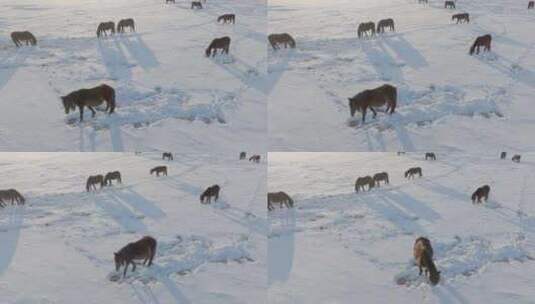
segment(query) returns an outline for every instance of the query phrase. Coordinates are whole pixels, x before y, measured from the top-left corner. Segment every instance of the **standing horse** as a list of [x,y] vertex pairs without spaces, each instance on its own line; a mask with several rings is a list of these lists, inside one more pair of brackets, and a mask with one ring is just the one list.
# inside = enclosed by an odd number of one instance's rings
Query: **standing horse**
[[191,4],[191,9],[197,8],[198,9],[202,9],[203,7],[201,2],[199,1],[192,1]]
[[105,100],[107,105],[105,111],[109,110],[109,114],[114,112],[116,103],[115,100],[115,90],[111,87],[105,84],[101,84],[101,85],[93,88],[74,91],[65,96],[61,97],[64,107],[66,115],[71,111],[74,111],[77,106],[79,108],[80,116],[80,122],[83,122],[83,115],[84,107],[86,106],[92,111],[92,117],[95,117],[96,111],[92,108],[101,105]]
[[96,33],[98,38],[100,38],[104,33],[104,36],[107,36],[107,31],[110,31],[110,35],[115,33],[115,26],[114,22],[110,21],[108,22],[103,22],[98,25]]
[[250,157],[249,160],[250,161],[252,161],[256,163],[259,163],[260,161],[261,156],[259,155],[254,155]]
[[390,18],[388,19],[384,19],[379,21],[377,25],[377,33],[383,33],[385,32],[385,28],[389,28],[391,31],[395,31],[395,29],[394,20]]
[[279,207],[282,208],[283,204],[288,208],[293,208],[294,204],[293,200],[289,195],[284,192],[280,191],[281,192],[270,192],[267,194],[267,198],[268,208],[269,211],[274,210],[274,204],[277,203],[281,206]]
[[484,47],[484,51],[491,51],[491,48],[492,36],[489,34],[477,37],[474,43],[471,47],[469,53],[471,55],[475,54],[473,53],[479,54],[480,50],[480,47]]
[[528,9],[534,9],[535,7],[535,1],[529,1],[528,4]]
[[452,16],[452,20],[456,20],[456,24],[465,22],[468,23],[470,22],[469,14],[467,13],[463,13],[459,14],[455,14]]
[[283,33],[279,34],[271,34],[268,36],[268,40],[273,49],[276,50],[280,49],[280,45],[284,45],[284,48],[291,47],[289,48],[294,48],[296,47],[296,43],[294,39],[290,34],[286,33]]
[[515,155],[512,157],[512,161],[518,163],[520,162],[521,156],[522,155]]
[[240,161],[241,160],[246,159],[246,152],[241,152],[239,156]]
[[89,192],[92,188],[95,192],[97,190],[96,187],[96,185],[100,184],[100,187],[101,189],[104,185],[104,179],[103,175],[97,175],[93,176],[89,176],[86,183],[86,191]]
[[167,176],[167,166],[157,166],[150,170],[150,174],[156,173],[156,176],[159,176],[160,174],[161,173],[166,176]]
[[38,43],[35,37],[31,32],[27,31],[23,31],[21,32],[12,32],[11,34],[11,38],[17,48],[23,45],[22,44],[22,43],[26,42],[26,45],[30,45],[34,46]]
[[404,174],[405,178],[410,179],[410,178],[414,178],[414,175],[418,174],[420,178],[421,176],[422,178],[422,169],[419,167],[415,167],[408,169]]
[[126,275],[127,269],[130,263],[133,267],[132,271],[135,271],[136,267],[135,260],[143,260],[143,265],[146,265],[148,261],[148,266],[151,266],[156,253],[157,241],[153,238],[149,236],[146,236],[141,239],[135,242],[130,243],[125,246],[117,252],[114,253],[114,258],[116,269],[116,271],[119,271],[120,267],[124,265],[126,267],[124,268],[123,279]]
[[223,24],[228,23],[226,22],[230,23],[235,24],[235,14],[225,14],[223,15],[222,15],[217,18],[217,22],[223,21]]
[[215,57],[217,53],[217,50],[221,50],[223,54],[228,54],[231,41],[230,37],[226,36],[225,37],[217,38],[213,40],[205,51],[205,52],[206,57],[211,57],[209,56]]
[[507,153],[505,152],[501,152],[500,158],[502,159],[506,159],[506,157]]
[[355,192],[357,192],[357,194],[360,190],[364,191],[365,190],[365,186],[368,186],[368,191],[375,187],[375,183],[373,178],[370,176],[367,176],[363,177],[359,177],[355,182]]
[[118,22],[117,27],[117,32],[119,33],[123,33],[125,32],[125,28],[129,27],[131,31],[135,32],[135,24],[133,19],[131,18],[127,18],[129,19],[123,19]]
[[112,184],[112,180],[116,180],[119,182],[117,183],[122,183],[121,175],[119,171],[114,171],[106,174],[104,178],[104,185],[109,186],[113,185]]
[[213,196],[216,203],[219,196],[220,189],[219,185],[216,184],[207,188],[200,196],[200,202],[203,204],[209,204],[211,203],[211,199]]
[[386,183],[384,184],[389,184],[389,177],[387,172],[380,172],[382,173],[378,173],[373,176],[374,183],[379,187],[380,187],[380,181],[384,181]]
[[362,123],[364,123],[367,110],[368,106],[373,113],[375,119],[377,113],[373,107],[380,107],[386,104],[387,105],[386,112],[390,114],[394,113],[396,107],[397,101],[397,88],[391,85],[386,84],[376,88],[363,91],[351,98],[348,98],[349,102],[350,111],[351,117],[354,117],[355,112],[358,110],[362,113]]
[[425,160],[431,159],[432,160],[436,160],[436,156],[435,153],[431,152],[427,152],[426,154],[425,152]]
[[456,8],[455,3],[454,1],[445,1],[445,6],[443,7],[448,8],[454,9]]
[[360,23],[357,30],[358,37],[359,39],[363,37],[364,36],[371,37],[375,36],[375,26],[374,22],[362,22],[364,23]]
[[419,268],[419,275],[421,275],[424,268],[425,270],[425,274],[429,276],[429,279],[432,285],[438,284],[440,277],[440,271],[438,271],[433,261],[433,249],[430,242],[426,237],[420,237],[414,242],[413,253],[416,263]]
[[170,161],[174,160],[173,159],[173,154],[170,152],[164,152],[162,155],[162,160],[168,159]]
[[16,203],[18,205],[24,205],[25,201],[25,199],[17,190],[13,189],[9,189],[7,190],[0,190],[0,207],[4,207],[6,206],[5,202],[10,201],[13,206]]
[[473,204],[475,204],[477,199],[478,204],[482,202],[480,201],[484,198],[485,201],[487,201],[490,190],[490,186],[486,185],[483,186],[478,188],[477,189],[474,193],[473,193],[471,197]]

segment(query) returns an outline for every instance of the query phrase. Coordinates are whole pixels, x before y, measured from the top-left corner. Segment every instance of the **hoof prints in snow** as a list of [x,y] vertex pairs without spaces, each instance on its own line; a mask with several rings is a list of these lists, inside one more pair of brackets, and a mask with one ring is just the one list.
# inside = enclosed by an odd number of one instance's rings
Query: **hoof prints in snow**
[[[146,283],[168,277],[173,274],[184,275],[195,272],[201,266],[208,263],[221,263],[236,262],[241,263],[254,261],[246,247],[248,240],[246,236],[242,236],[231,245],[216,246],[213,241],[207,238],[198,236],[181,236],[179,235],[172,239],[159,241],[155,258],[152,267],[138,266],[135,272],[131,272],[131,267],[128,271],[125,280],[129,282],[138,281]],[[112,281],[118,281],[122,279],[123,268],[118,272],[114,271],[108,274],[108,279]]]
[[[223,110],[228,107],[233,107],[236,101],[236,97],[234,93],[210,91],[211,90],[195,92],[193,96],[180,89],[155,87],[154,89],[140,90],[139,88],[127,87],[128,88],[120,87],[117,90],[117,105],[115,113],[109,115],[101,111],[97,111],[97,115],[92,119],[90,110],[84,110],[84,124],[92,125],[96,129],[108,129],[114,126],[130,125],[136,128],[148,126],[162,120],[169,119],[181,119],[191,121],[199,120],[208,124],[213,122],[226,123],[225,116]],[[79,125],[79,112],[77,111],[67,116],[66,123],[70,125]],[[99,110],[103,110],[102,106]]]
[[[441,271],[441,281],[446,280],[464,280],[482,271],[490,264],[515,261],[522,262],[534,259],[524,249],[516,245],[498,245],[494,244],[489,240],[483,237],[475,236],[463,238],[456,236],[454,240],[443,242],[435,242],[434,251],[434,257],[438,270]],[[406,269],[394,276],[394,280],[396,284],[409,286],[418,285],[423,282],[428,282],[424,275],[418,276],[419,270],[412,259]]]

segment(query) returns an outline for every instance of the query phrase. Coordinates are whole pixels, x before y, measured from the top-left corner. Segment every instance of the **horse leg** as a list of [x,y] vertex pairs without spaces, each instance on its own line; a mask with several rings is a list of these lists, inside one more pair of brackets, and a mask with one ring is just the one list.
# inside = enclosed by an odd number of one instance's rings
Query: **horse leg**
[[370,109],[373,113],[373,118],[376,118],[377,112],[373,109],[374,108],[370,106]]
[[129,264],[127,261],[126,263],[123,274],[123,278],[125,278],[127,270]]
[[95,117],[96,113],[94,109],[90,106],[86,106],[91,110],[92,114],[92,117]]
[[362,110],[362,123],[366,122],[365,121],[365,118],[367,109],[365,105]]

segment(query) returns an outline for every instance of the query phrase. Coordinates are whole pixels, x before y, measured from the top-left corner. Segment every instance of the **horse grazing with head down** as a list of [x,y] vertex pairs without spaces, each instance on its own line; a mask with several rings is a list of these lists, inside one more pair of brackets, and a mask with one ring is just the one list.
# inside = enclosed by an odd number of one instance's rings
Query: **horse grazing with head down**
[[467,13],[463,13],[459,14],[455,14],[452,16],[452,20],[456,20],[456,24],[465,22],[468,23],[470,22],[469,14]]
[[477,37],[475,41],[471,47],[469,53],[471,55],[475,54],[473,53],[479,54],[480,50],[480,47],[483,47],[485,52],[486,51],[490,52],[491,50],[492,36],[489,34]]
[[427,152],[426,154],[425,152],[425,160],[431,159],[432,160],[436,160],[436,156],[435,153],[431,152]]
[[355,192],[357,192],[357,194],[360,190],[364,191],[365,190],[365,186],[368,186],[368,191],[375,187],[375,183],[374,178],[373,178],[370,176],[366,176],[364,177],[359,177],[355,182]]
[[438,271],[433,261],[433,249],[430,242],[426,237],[420,237],[414,242],[413,253],[416,264],[419,268],[419,275],[421,275],[423,270],[425,270],[425,274],[429,276],[429,279],[432,285],[438,284],[440,277],[440,271]]
[[404,174],[405,178],[410,179],[410,178],[414,178],[414,175],[418,174],[420,178],[421,176],[422,178],[422,169],[419,167],[415,167],[408,169]]
[[284,45],[284,48],[291,47],[289,48],[294,48],[296,47],[296,43],[294,39],[290,34],[286,33],[282,33],[278,34],[271,34],[268,36],[268,40],[273,49],[276,50],[280,49],[280,45]]
[[507,154],[506,152],[501,152],[500,158],[503,159],[505,159]]
[[192,1],[191,4],[191,9],[202,9],[203,7],[201,2],[199,1]]
[[108,22],[103,22],[98,25],[96,33],[98,38],[100,38],[104,33],[104,37],[105,36],[109,35],[107,33],[109,30],[110,34],[115,34],[115,23],[111,21]]
[[535,7],[535,1],[529,1],[528,4],[528,9],[534,9]]
[[220,190],[220,186],[216,184],[209,187],[200,195],[200,202],[203,204],[210,204],[211,202],[211,198],[214,197],[214,201],[217,202],[219,195]]
[[364,124],[366,113],[368,107],[373,113],[375,119],[377,113],[373,107],[380,107],[386,104],[387,105],[386,112],[390,114],[394,113],[396,107],[397,101],[397,88],[391,85],[386,84],[379,87],[373,89],[365,90],[359,93],[352,98],[348,98],[349,102],[350,112],[352,118],[357,110],[362,112],[362,121]]
[[104,84],[99,85],[99,86],[88,89],[82,89],[72,92],[67,95],[61,97],[64,107],[66,115],[71,111],[74,111],[78,106],[80,114],[80,122],[83,121],[83,111],[86,106],[90,109],[93,117],[97,114],[93,107],[99,106],[105,101],[107,105],[105,111],[109,110],[109,114],[114,112],[116,103],[115,98],[115,91],[111,86]]
[[376,36],[375,35],[375,23],[373,22],[362,22],[364,23],[360,23],[357,29],[357,34],[359,39],[365,36],[370,37]]
[[24,205],[25,201],[25,199],[17,190],[13,189],[10,189],[6,190],[0,190],[0,207],[4,207],[6,206],[5,202],[10,201],[13,206],[16,202],[17,205]]
[[131,31],[135,32],[135,23],[133,19],[131,18],[127,18],[129,19],[123,19],[118,22],[117,27],[117,32],[119,33],[123,33],[125,32],[125,28],[130,28]]
[[93,176],[89,176],[86,183],[86,191],[89,192],[92,188],[95,192],[97,190],[96,187],[96,185],[100,184],[100,188],[101,188],[105,185],[104,183],[104,179],[103,175],[95,175]]
[[114,253],[114,259],[117,272],[121,268],[119,267],[124,266],[123,279],[126,275],[127,269],[130,263],[133,267],[132,271],[135,271],[136,267],[135,260],[143,260],[143,265],[146,265],[148,261],[148,266],[151,266],[156,253],[157,241],[153,238],[149,236],[146,236],[137,241],[129,243],[117,252]]
[[31,32],[27,31],[22,31],[20,32],[12,32],[11,34],[11,38],[17,48],[23,45],[22,44],[22,43],[26,43],[26,45],[30,45],[34,46],[38,43],[35,37]]
[[522,155],[515,155],[512,157],[512,161],[518,163],[520,162],[521,156]]
[[477,203],[481,203],[483,198],[486,202],[488,200],[488,196],[490,191],[490,186],[486,185],[483,186],[478,188],[477,189],[474,193],[473,193],[471,197],[473,204]]
[[221,50],[222,53],[227,54],[229,53],[230,44],[231,42],[231,38],[227,36],[219,38],[217,38],[213,40],[205,51],[206,58],[207,57],[213,56],[212,57],[216,56],[217,52],[217,50]]
[[168,159],[166,160],[172,161],[173,159],[173,154],[170,152],[164,152],[162,155],[162,160]]
[[239,156],[240,161],[241,160],[246,159],[246,152],[241,152]]
[[249,160],[250,161],[254,162],[255,163],[259,163],[261,158],[261,156],[259,155],[254,155],[250,157]]
[[445,1],[445,6],[443,7],[448,8],[455,9],[456,7],[455,2],[453,1]]
[[235,14],[223,14],[217,18],[217,20],[218,24],[219,22],[223,21],[224,24],[228,22],[229,23],[235,24]]
[[374,183],[379,187],[380,187],[380,182],[383,181],[386,183],[384,184],[389,184],[389,177],[387,172],[380,172],[382,173],[378,173],[373,176]]
[[159,166],[155,167],[150,170],[150,174],[156,173],[156,176],[159,176],[160,174],[161,173],[166,176],[167,176],[167,166]]
[[384,19],[379,21],[377,25],[377,33],[384,33],[386,28],[390,29],[391,31],[395,31],[395,27],[394,20],[390,18],[388,19]]
[[294,204],[294,202],[292,198],[287,194],[284,192],[280,191],[278,192],[270,192],[267,194],[267,198],[268,210],[270,211],[274,210],[274,204],[278,203],[280,206],[281,209],[283,205],[287,207],[288,208],[293,208]]
[[114,172],[109,172],[105,175],[104,180],[104,185],[109,186],[113,185],[112,184],[112,181],[115,180],[119,182],[117,183],[122,183],[121,174],[119,171],[112,171]]

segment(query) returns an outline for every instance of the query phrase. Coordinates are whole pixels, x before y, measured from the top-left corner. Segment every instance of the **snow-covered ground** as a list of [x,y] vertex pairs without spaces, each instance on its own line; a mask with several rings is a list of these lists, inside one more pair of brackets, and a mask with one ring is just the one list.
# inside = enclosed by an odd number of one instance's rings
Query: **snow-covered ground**
[[[228,156],[176,154],[173,162],[161,161],[161,154],[91,153],[0,153],[0,166],[3,172],[0,182],[3,188],[15,188],[26,196],[26,206],[0,208],[0,303],[40,304],[52,303],[250,303],[251,298],[261,304],[266,297],[266,236],[267,228],[265,206],[266,178],[266,163],[255,164]],[[137,240],[144,235],[151,235],[159,241],[153,266],[149,268],[139,266],[134,274],[130,272],[125,279],[115,282],[109,280],[116,275],[113,260],[113,253],[129,242]],[[122,173],[123,183],[91,193],[85,192],[86,176],[118,170]],[[198,196],[206,187],[216,183],[221,186],[220,201],[211,205],[200,205]],[[149,171],[152,167],[163,164],[168,165],[168,176],[150,176]]]
[[[268,253],[269,303],[524,303],[533,303],[535,278],[535,190],[535,154],[525,154],[520,164],[494,157],[469,156],[457,153],[439,153],[437,161],[424,161],[422,153],[410,153],[399,156],[393,153],[269,153],[268,191],[286,191],[295,199],[294,210],[280,209],[270,212],[271,231],[268,240]],[[430,239],[435,251],[435,262],[441,274],[441,282],[433,288],[418,273],[417,267],[413,265],[412,249],[415,239],[423,235]],[[390,184],[357,195],[353,190],[356,177],[387,171],[390,176]],[[473,190],[485,184],[491,185],[489,202],[474,206],[470,200]],[[407,181],[403,176],[404,170],[415,166],[423,167],[423,177]]]
[[[268,2],[269,33],[288,32],[295,38],[297,45],[295,50],[268,51],[268,78],[271,88],[268,100],[270,151],[416,151],[429,150],[478,152],[505,148],[532,152],[535,148],[535,142],[531,137],[535,124],[533,107],[535,83],[535,36],[532,31],[535,21],[535,10],[526,10],[528,1],[508,0],[457,0],[457,9],[444,9],[444,0],[430,0],[428,5],[418,4],[416,0],[333,0],[329,1],[289,0],[273,0]],[[387,82],[398,87],[398,106],[395,114],[390,117],[381,112],[374,121],[369,113],[365,126],[360,124],[360,114],[351,120],[347,99],[361,91],[379,86]],[[388,32],[371,39],[358,40],[356,31],[358,23],[370,21],[376,22],[386,18],[394,18],[397,32]],[[468,49],[476,37],[485,34],[493,34],[492,53],[478,56],[468,56]],[[453,14],[467,12],[471,15],[471,24],[456,24],[450,20]]]
[[[175,4],[165,4],[165,0],[117,0],[113,1],[91,0],[3,0],[1,4],[0,33],[0,151],[139,151],[168,150],[185,152],[230,151],[235,152],[241,149],[266,150],[266,89],[261,85],[266,69],[266,43],[267,13],[265,0],[227,0],[207,1],[203,10],[190,10],[191,1],[177,0]],[[100,111],[93,120],[86,108],[84,123],[78,124],[78,110],[66,116],[59,97],[72,91],[95,86],[105,82],[117,90],[117,112],[110,117]],[[122,18],[134,18],[138,31],[98,40],[95,33],[98,23],[106,21],[118,22]],[[205,57],[204,50],[212,40],[222,36],[231,36],[230,55],[211,59]],[[16,49],[9,36],[11,31],[29,30],[37,37],[38,46]],[[225,13],[235,13],[236,25],[223,25],[216,22],[217,17]]]

